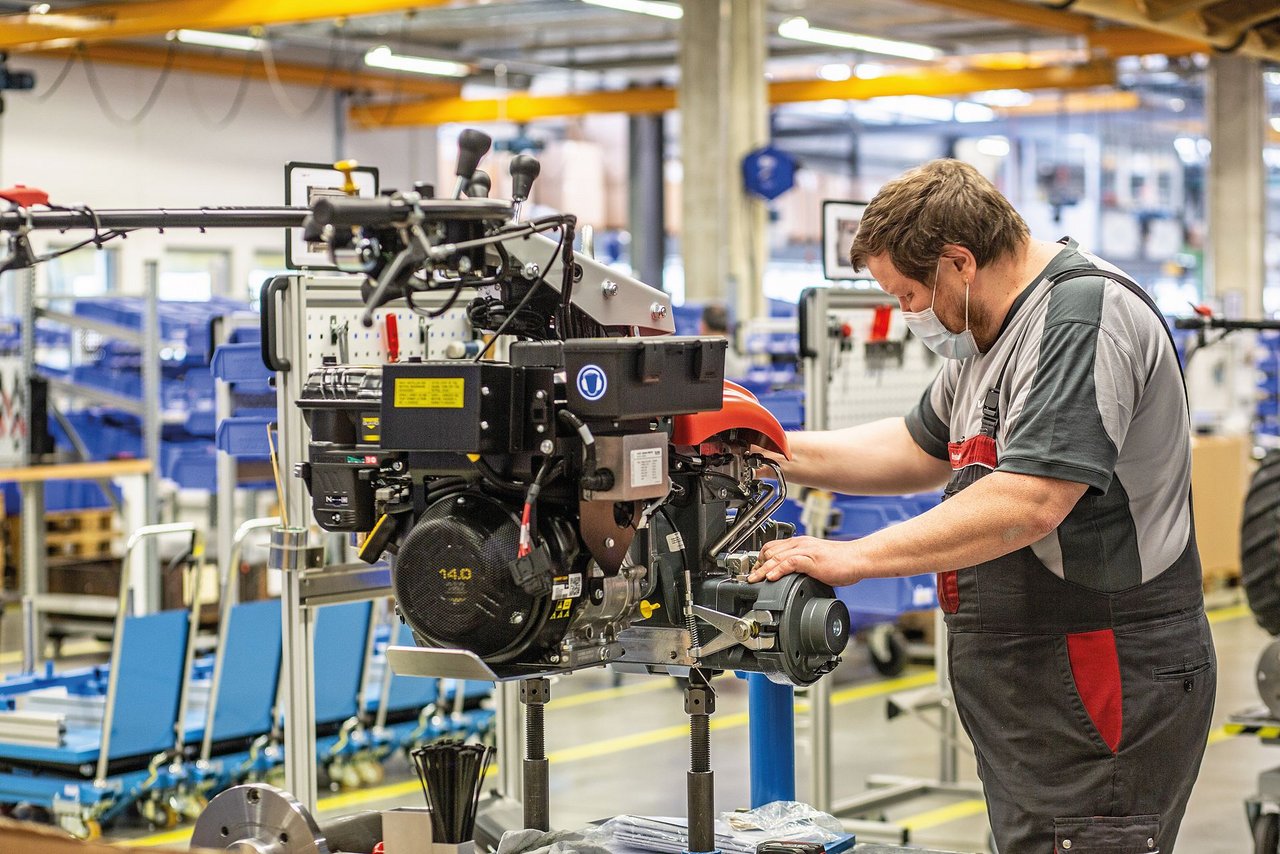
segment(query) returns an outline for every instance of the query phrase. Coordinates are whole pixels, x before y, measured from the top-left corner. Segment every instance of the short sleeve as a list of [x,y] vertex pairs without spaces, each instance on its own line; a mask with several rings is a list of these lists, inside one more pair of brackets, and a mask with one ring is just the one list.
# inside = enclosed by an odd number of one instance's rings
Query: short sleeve
[[906,416],[906,426],[913,440],[929,455],[942,460],[948,460],[948,447],[950,439],[949,423],[956,379],[952,364],[948,363],[939,372],[928,386],[915,406]]
[[[1100,494],[1107,491],[1141,392],[1145,371],[1140,372],[1132,348],[1095,322],[1072,320],[1045,327],[1036,364],[1022,406],[1013,414],[996,470],[1061,479],[1085,484]],[[1015,385],[1015,396],[1022,396]]]

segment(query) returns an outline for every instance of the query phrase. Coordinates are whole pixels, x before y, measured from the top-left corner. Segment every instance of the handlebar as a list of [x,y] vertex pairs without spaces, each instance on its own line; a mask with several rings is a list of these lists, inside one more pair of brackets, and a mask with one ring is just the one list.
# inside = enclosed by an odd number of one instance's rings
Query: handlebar
[[1280,320],[1240,320],[1212,317],[1192,317],[1188,318],[1175,318],[1174,323],[1175,328],[1183,330],[1205,330],[1212,329],[1228,331],[1241,330],[1270,331],[1280,331]]

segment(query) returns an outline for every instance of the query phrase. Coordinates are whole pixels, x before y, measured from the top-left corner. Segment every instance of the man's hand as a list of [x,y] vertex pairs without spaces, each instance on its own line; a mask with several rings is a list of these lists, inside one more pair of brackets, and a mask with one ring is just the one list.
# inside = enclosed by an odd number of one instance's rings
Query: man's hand
[[857,541],[833,541],[804,536],[772,541],[761,549],[759,558],[748,578],[748,582],[775,581],[790,573],[801,572],[835,587],[849,585],[859,580],[855,557],[858,546]]

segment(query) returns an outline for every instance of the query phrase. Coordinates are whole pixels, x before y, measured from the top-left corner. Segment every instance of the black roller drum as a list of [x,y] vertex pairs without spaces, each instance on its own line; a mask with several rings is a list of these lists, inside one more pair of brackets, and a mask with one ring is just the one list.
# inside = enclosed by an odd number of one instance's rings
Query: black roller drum
[[531,596],[514,582],[508,565],[516,557],[519,531],[515,510],[483,494],[470,492],[444,497],[431,504],[405,539],[391,568],[399,611],[412,629],[427,645],[470,650],[491,664],[511,661],[527,648],[545,623],[550,609],[550,598]]

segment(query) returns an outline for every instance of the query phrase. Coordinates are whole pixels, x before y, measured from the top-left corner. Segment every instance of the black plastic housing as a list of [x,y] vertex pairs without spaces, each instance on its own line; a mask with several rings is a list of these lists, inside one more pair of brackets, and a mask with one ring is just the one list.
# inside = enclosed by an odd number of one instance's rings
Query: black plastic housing
[[518,366],[542,365],[565,369],[568,408],[586,420],[629,420],[719,410],[723,399],[724,359],[728,341],[722,338],[668,337],[575,339],[570,341],[522,342],[511,345],[511,362]]
[[415,363],[397,363],[383,366],[381,417],[383,449],[489,454],[511,454],[533,449],[541,439],[554,437],[553,373],[550,368],[516,368],[510,365],[488,362],[435,361]]

